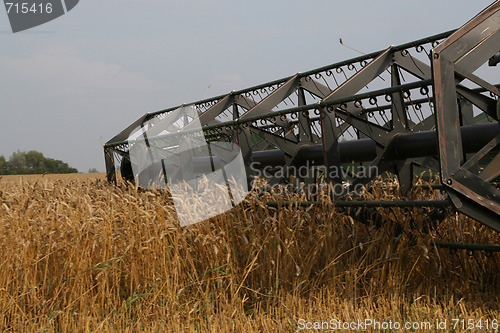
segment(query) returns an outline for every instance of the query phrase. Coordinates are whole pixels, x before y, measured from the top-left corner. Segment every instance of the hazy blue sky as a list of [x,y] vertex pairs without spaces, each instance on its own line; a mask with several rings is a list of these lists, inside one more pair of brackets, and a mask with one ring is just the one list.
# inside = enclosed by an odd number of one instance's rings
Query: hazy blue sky
[[185,103],[247,87],[357,56],[355,52],[339,44],[339,38],[352,47],[367,52],[371,52],[459,27],[490,4],[493,0],[337,0],[269,0],[265,1],[219,0],[82,0],[69,14],[29,31],[12,34],[5,10],[0,9],[0,112],[1,116],[0,153],[8,158],[16,150],[37,150],[52,158],[60,159],[84,172],[93,167],[104,171],[103,153],[100,141],[105,142],[145,113]]

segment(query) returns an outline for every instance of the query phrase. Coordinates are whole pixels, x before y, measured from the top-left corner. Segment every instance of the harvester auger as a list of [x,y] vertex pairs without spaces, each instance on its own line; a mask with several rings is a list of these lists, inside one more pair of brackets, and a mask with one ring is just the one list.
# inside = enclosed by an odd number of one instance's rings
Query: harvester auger
[[[323,67],[246,89],[188,104],[195,108],[205,139],[209,142],[230,142],[239,145],[248,177],[268,175],[271,183],[288,182],[290,174],[272,173],[282,166],[307,168],[307,176],[293,175],[296,181],[308,184],[326,183],[343,185],[346,191],[335,194],[338,207],[405,206],[439,207],[448,205],[495,230],[500,232],[500,193],[498,185],[500,173],[500,116],[499,85],[490,83],[500,57],[500,1],[496,1],[461,28]],[[397,176],[402,193],[406,193],[413,187],[416,171],[431,168],[440,173],[441,186],[448,194],[447,200],[428,201],[370,202],[344,199],[358,185],[369,185],[380,173],[389,172]],[[146,114],[104,145],[107,179],[115,183],[118,166],[124,179],[135,180],[130,159],[131,137],[136,137],[175,114],[184,105]],[[346,162],[376,169],[377,173],[357,173],[346,168]],[[149,143],[162,140],[161,130],[157,136],[148,136]],[[188,127],[193,118],[184,116],[180,126]],[[213,167],[213,160],[204,160]]]

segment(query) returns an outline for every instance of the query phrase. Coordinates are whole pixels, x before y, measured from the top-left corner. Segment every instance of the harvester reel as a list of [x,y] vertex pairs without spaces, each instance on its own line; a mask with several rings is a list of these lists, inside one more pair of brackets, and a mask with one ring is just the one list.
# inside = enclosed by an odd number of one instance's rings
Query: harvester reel
[[[494,66],[499,62],[500,28],[500,1],[497,1],[459,29],[403,44],[250,88],[184,105],[146,114],[105,144],[105,155],[108,180],[117,181],[115,164],[121,163],[122,178],[133,181],[138,175],[130,172],[134,163],[129,156],[142,135],[148,146],[164,151],[177,149],[172,140],[176,133],[171,127],[180,128],[179,133],[199,130],[208,144],[202,157],[193,154],[191,175],[212,170],[220,161],[210,154],[211,145],[226,142],[239,146],[249,185],[257,177],[268,176],[270,183],[286,183],[292,178],[297,182],[308,185],[323,183],[340,185],[347,190],[332,195],[340,202],[357,187],[369,184],[385,172],[397,175],[403,195],[412,188],[417,170],[434,169],[439,171],[443,184],[455,209],[500,232],[500,193],[497,184],[500,173],[500,110],[498,86],[474,74],[482,66]],[[302,168],[307,169],[306,175],[261,171]],[[181,119],[180,112],[188,106],[198,115]],[[360,173],[348,168],[349,164],[377,172]],[[161,165],[164,170],[168,168],[173,159]]]

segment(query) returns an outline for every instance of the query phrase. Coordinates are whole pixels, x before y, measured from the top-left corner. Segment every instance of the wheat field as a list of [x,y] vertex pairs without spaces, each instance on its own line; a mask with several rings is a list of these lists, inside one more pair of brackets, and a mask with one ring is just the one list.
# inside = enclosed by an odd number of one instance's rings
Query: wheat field
[[[280,204],[275,209],[264,204],[269,200],[302,200],[295,197],[251,197],[231,211],[210,220],[183,228],[179,227],[171,199],[165,191],[145,191],[123,184],[114,186],[107,183],[103,174],[79,174],[75,175],[5,176],[0,179],[0,332],[260,332],[335,331],[330,324],[340,322],[352,323],[369,319],[391,325],[412,323],[414,332],[437,331],[436,323],[446,321],[446,332],[499,331],[495,324],[500,318],[500,297],[499,254],[488,255],[482,252],[451,251],[435,247],[434,241],[456,241],[468,243],[500,244],[500,236],[461,215],[452,214],[440,224],[430,225],[425,219],[428,211],[420,209],[376,209],[384,219],[382,226],[360,223],[348,212],[334,209],[327,198],[322,199],[325,204],[301,208]],[[371,191],[366,199],[392,200],[399,198],[397,190]],[[409,194],[412,199],[439,198],[441,192],[419,189]],[[386,327],[366,326],[341,331],[399,331]],[[468,320],[474,320],[474,329],[467,329]],[[423,323],[431,323],[431,330]]]

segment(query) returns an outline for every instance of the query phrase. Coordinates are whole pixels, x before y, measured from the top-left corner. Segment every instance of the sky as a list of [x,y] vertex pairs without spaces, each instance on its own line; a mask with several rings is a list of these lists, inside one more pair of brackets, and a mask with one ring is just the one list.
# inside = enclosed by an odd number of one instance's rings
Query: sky
[[62,160],[83,173],[92,168],[104,172],[103,144],[144,114],[245,88],[358,56],[356,52],[340,44],[339,37],[347,45],[364,52],[372,52],[460,27],[492,2],[492,0],[306,0],[99,0],[80,0],[79,4],[68,13],[50,22],[26,31],[12,34],[5,9],[0,10],[0,154],[8,158],[16,151],[38,150],[48,157]]

